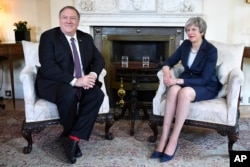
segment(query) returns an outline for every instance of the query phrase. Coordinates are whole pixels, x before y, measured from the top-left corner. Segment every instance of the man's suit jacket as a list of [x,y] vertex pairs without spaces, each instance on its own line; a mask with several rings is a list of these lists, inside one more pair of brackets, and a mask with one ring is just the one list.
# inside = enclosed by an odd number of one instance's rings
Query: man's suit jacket
[[[42,33],[40,40],[39,49],[39,60],[42,66],[38,70],[36,81],[36,86],[37,90],[44,90],[51,89],[51,85],[57,83],[61,83],[70,84],[74,77],[74,64],[73,57],[70,45],[67,39],[58,26],[55,28],[51,29]],[[104,60],[103,58],[97,49],[94,44],[93,39],[90,35],[81,31],[77,30],[76,34],[78,42],[84,74],[88,74],[92,71],[99,75],[101,71],[104,67]],[[99,82],[97,81],[96,85],[101,86]]]
[[189,54],[191,50],[192,45],[190,41],[189,40],[185,40],[182,44],[175,52],[172,56],[163,63],[163,65],[167,65],[171,68],[172,67],[180,61],[184,67],[184,72],[178,77],[184,79],[184,83],[183,86],[204,86],[208,89],[214,92],[218,92],[221,88],[221,85],[216,75],[216,65],[218,56],[217,53],[217,48],[215,47],[205,39],[204,39],[196,56],[193,63],[189,69],[188,64],[187,66]]

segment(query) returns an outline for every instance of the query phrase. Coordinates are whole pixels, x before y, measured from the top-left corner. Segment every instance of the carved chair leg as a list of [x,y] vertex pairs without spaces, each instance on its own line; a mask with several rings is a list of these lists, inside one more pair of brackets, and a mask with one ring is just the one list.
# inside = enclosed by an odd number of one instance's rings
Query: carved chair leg
[[111,140],[114,138],[112,133],[109,132],[110,129],[114,123],[114,118],[112,114],[107,114],[105,126],[105,135],[106,139]]
[[149,136],[148,141],[154,143],[152,142],[156,142],[158,134],[158,132],[157,123],[154,123],[149,121],[149,123],[148,123],[150,128],[152,129],[153,133],[153,135]]
[[27,146],[23,148],[23,153],[25,154],[29,154],[32,150],[32,143],[33,145],[32,134],[33,132],[38,133],[45,129],[45,126],[36,126],[35,124],[31,123],[26,123],[24,119],[22,127],[22,134],[25,140],[26,139],[28,143],[28,145]]
[[228,141],[229,139],[228,146],[228,150],[230,156],[230,153],[233,149],[233,145],[239,138],[239,130],[240,132],[238,121],[240,117],[240,111],[238,108],[237,113],[237,119],[236,124],[232,132],[228,133]]
[[239,133],[231,133],[229,134],[228,135],[228,141],[229,139],[228,144],[228,151],[230,155],[230,151],[234,150],[233,149],[233,145],[239,138]]
[[28,143],[28,145],[27,146],[23,148],[23,153],[25,154],[29,154],[32,150],[32,146],[33,142],[32,137],[32,133],[38,133],[45,129],[46,127],[50,125],[59,124],[59,120],[54,120],[46,121],[36,122],[26,123],[26,122],[24,119],[22,126],[22,134],[25,140],[26,139]]
[[149,123],[148,123],[150,128],[151,128],[154,134],[148,138],[148,141],[151,142],[155,142],[157,139],[158,134],[158,130],[157,126],[159,125],[162,126],[163,122],[163,116],[150,115]]
[[110,128],[111,128],[114,122],[114,118],[112,114],[108,113],[104,113],[106,114],[99,114],[96,120],[96,122],[100,123],[101,124],[105,123],[105,138],[109,140],[112,140],[114,138],[112,133],[109,132]]
[[237,124],[235,128],[235,131],[230,133],[228,133],[228,150],[230,156],[230,151],[234,150],[233,149],[233,145],[239,138],[239,125]]
[[25,120],[23,121],[22,130],[22,135],[24,138],[28,143],[28,144],[27,146],[23,148],[23,153],[25,154],[29,154],[32,150],[32,142],[33,144],[32,137],[32,131],[28,129],[25,128]]

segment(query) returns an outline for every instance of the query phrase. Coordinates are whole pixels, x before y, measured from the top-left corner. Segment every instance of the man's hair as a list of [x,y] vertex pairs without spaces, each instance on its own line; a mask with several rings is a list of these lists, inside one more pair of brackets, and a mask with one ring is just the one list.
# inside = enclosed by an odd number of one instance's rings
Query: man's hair
[[66,6],[62,8],[59,12],[59,18],[61,14],[65,9],[71,9],[75,11],[77,14],[79,20],[80,18],[80,14],[76,8],[72,6]]

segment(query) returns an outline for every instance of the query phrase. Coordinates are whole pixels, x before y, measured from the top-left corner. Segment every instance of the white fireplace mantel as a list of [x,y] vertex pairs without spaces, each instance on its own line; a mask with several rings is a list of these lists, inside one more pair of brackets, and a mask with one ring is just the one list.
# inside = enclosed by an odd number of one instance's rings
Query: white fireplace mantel
[[202,11],[203,1],[201,0],[75,0],[75,6],[79,11],[81,16],[81,20],[79,28],[87,32],[90,32],[92,26],[158,26],[173,27],[184,26],[186,21],[191,17],[198,16],[203,17],[203,9]]

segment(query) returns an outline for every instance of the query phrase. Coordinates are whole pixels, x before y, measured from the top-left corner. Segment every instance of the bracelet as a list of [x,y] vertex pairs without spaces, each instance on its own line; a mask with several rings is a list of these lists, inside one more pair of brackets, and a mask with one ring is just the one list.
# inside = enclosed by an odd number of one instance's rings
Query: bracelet
[[178,79],[176,79],[176,84],[175,82],[176,86],[178,83]]

